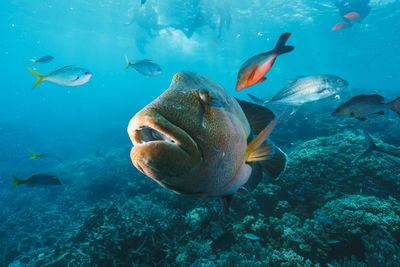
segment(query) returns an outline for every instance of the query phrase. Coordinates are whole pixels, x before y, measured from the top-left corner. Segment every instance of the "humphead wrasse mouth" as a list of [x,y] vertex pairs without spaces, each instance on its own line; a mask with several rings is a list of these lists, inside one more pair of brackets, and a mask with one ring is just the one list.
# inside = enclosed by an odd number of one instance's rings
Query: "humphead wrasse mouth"
[[156,180],[157,182],[162,183],[162,180],[168,177],[173,177],[180,176],[201,162],[201,154],[195,141],[191,138],[189,134],[169,121],[152,107],[145,107],[132,118],[128,127],[128,133],[133,144],[131,152],[131,159],[136,168],[146,175]]

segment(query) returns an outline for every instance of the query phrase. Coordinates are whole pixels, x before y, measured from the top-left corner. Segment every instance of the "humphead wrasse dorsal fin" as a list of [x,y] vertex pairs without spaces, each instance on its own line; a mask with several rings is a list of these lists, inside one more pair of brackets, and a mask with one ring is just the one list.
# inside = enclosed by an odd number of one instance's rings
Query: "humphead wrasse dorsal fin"
[[242,100],[236,99],[239,104],[241,107],[249,123],[251,129],[254,134],[258,134],[264,129],[265,125],[269,124],[275,117],[274,113],[272,111],[265,107],[255,104]]

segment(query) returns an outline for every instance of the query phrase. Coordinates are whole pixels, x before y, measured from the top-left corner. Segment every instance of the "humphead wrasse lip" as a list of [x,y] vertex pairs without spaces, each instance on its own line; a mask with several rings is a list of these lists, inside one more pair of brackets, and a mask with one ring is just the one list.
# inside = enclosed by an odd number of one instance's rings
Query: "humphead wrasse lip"
[[131,159],[134,165],[144,173],[154,179],[159,180],[160,177],[167,175],[175,176],[178,172],[182,173],[201,161],[201,153],[195,141],[182,129],[172,123],[154,109],[146,107],[135,115],[131,120],[128,127],[128,133],[133,144],[131,152]]

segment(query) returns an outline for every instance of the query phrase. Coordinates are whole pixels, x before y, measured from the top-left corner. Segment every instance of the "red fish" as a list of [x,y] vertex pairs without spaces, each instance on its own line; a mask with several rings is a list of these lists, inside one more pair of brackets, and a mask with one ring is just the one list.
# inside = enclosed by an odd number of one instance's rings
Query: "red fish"
[[330,30],[335,31],[343,29],[349,28],[351,27],[351,23],[345,22],[340,22],[338,23]]
[[236,91],[238,91],[251,86],[255,84],[260,83],[266,80],[266,77],[264,77],[271,68],[275,61],[277,56],[291,51],[295,48],[292,46],[286,46],[285,44],[291,34],[287,32],[281,35],[274,49],[268,52],[264,53],[254,56],[249,59],[241,66],[239,71],[237,80]]
[[350,12],[346,14],[343,17],[352,21],[357,22],[361,22],[361,19],[360,15],[356,12]]

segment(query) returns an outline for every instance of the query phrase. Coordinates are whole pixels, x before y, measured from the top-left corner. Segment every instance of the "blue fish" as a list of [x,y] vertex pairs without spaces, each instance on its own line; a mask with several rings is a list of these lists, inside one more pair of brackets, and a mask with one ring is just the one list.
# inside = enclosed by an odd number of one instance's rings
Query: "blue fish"
[[31,60],[32,62],[37,63],[47,63],[51,62],[54,58],[53,56],[45,56],[43,57],[42,57],[36,60],[32,59]]
[[260,238],[260,237],[257,236],[251,233],[247,233],[243,235],[244,237],[250,240],[256,241],[261,239]]
[[136,71],[143,75],[150,77],[157,76],[163,73],[160,66],[155,63],[151,60],[147,59],[142,60],[132,63],[129,60],[127,56],[126,59],[127,64],[126,69],[130,68],[128,67],[133,67]]

